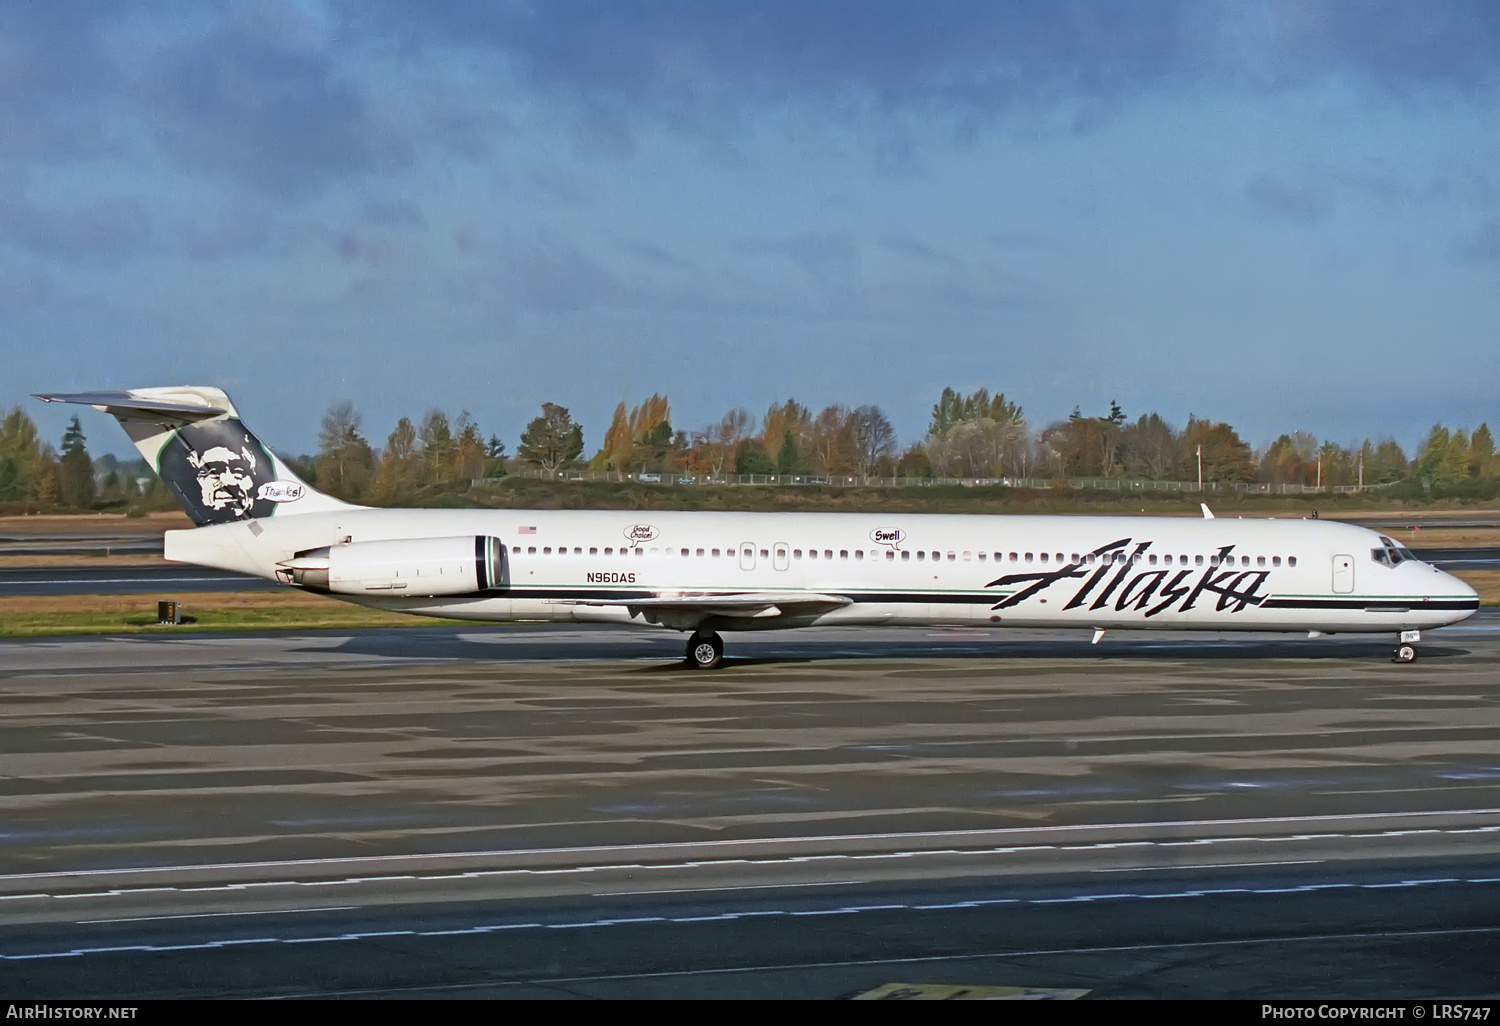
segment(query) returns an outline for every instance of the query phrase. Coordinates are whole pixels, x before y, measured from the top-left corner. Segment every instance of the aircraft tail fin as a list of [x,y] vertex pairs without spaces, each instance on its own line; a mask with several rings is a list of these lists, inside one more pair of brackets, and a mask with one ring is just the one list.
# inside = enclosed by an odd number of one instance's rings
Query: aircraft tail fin
[[176,386],[116,391],[35,394],[41,401],[84,404],[113,415],[197,527],[277,516],[351,508],[348,504],[312,489],[245,427],[229,397],[220,389],[206,386]]

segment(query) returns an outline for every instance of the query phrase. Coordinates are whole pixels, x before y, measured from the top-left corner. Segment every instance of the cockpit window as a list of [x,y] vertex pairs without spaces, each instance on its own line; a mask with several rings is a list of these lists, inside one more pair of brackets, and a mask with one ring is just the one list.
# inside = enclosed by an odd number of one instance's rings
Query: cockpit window
[[1381,535],[1382,548],[1372,549],[1372,559],[1376,562],[1387,566],[1394,567],[1405,561],[1417,559],[1412,552],[1391,539]]

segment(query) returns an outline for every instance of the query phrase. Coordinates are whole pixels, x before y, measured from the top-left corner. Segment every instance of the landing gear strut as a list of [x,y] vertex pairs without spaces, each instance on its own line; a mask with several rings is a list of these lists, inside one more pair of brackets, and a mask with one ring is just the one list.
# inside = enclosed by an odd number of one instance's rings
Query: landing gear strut
[[723,641],[717,633],[710,631],[699,631],[693,633],[688,642],[686,656],[689,664],[698,669],[714,669],[721,665],[723,658]]
[[1406,630],[1401,632],[1398,646],[1394,651],[1393,661],[1399,663],[1410,663],[1416,660],[1416,650],[1414,646],[1420,639],[1420,632],[1416,630]]

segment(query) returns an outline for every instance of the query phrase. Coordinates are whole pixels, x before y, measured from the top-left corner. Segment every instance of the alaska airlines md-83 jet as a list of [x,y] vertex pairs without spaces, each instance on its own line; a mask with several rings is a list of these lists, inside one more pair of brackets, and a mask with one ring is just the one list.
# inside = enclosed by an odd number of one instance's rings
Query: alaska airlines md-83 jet
[[700,668],[715,668],[724,658],[719,631],[784,629],[817,625],[956,625],[1090,629],[1097,641],[1105,631],[1142,629],[1385,633],[1398,636],[1397,661],[1411,661],[1421,630],[1457,623],[1478,609],[1478,596],[1469,585],[1420,561],[1394,540],[1361,527],[1312,519],[1214,519],[1145,517],[389,509],[348,504],[308,487],[246,428],[226,394],[215,387],[185,386],[36,396],[44,401],[88,404],[115,417],[197,526],[165,533],[166,559],[254,575],[371,607],[422,615],[482,621],[600,622],[688,631],[687,659]]

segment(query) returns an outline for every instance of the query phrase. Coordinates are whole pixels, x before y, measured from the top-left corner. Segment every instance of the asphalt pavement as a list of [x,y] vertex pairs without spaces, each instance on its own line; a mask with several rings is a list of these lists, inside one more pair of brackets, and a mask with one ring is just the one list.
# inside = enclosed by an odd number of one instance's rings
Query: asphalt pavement
[[847,997],[892,983],[1083,990],[1090,997],[1494,997],[1500,913],[1500,614],[1485,609],[1465,624],[1427,634],[1417,663],[1398,666],[1378,639],[1168,634],[1107,636],[1097,647],[1075,633],[828,629],[730,637],[727,667],[707,674],[680,666],[680,637],[597,628],[530,626],[0,641],[0,991],[15,998],[201,996]]

